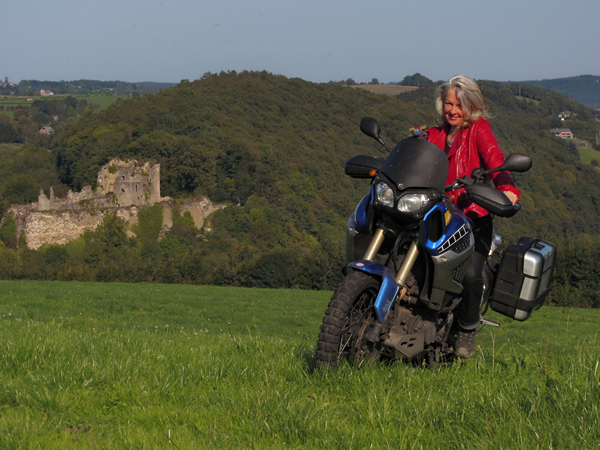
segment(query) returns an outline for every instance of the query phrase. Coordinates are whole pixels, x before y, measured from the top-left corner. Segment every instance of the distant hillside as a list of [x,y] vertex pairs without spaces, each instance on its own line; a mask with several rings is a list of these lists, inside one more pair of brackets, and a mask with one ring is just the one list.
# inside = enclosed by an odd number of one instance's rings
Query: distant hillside
[[[78,192],[85,185],[95,186],[99,167],[115,158],[161,163],[161,195],[177,199],[206,195],[213,201],[230,205],[214,214],[208,228],[197,232],[184,227],[160,245],[128,241],[132,271],[121,270],[127,265],[98,250],[92,238],[83,247],[81,258],[88,267],[72,277],[111,280],[146,280],[273,287],[334,287],[342,261],[346,220],[369,187],[369,182],[344,177],[343,164],[349,157],[359,154],[386,156],[385,150],[358,130],[361,117],[372,116],[381,123],[384,138],[391,146],[408,135],[410,126],[434,126],[433,87],[420,88],[393,97],[331,84],[317,84],[262,72],[233,72],[211,75],[148,95],[132,98],[99,111],[88,111],[78,120],[69,121],[54,137],[50,147],[57,171],[48,173]],[[508,243],[525,234],[554,240],[577,257],[580,249],[599,248],[591,244],[564,244],[582,235],[600,236],[600,182],[595,167],[581,163],[574,143],[556,137],[549,132],[556,124],[571,128],[579,139],[593,140],[597,128],[595,112],[563,94],[530,85],[478,80],[493,117],[491,124],[505,153],[522,152],[534,158],[532,171],[514,177],[522,192],[523,211],[510,220],[498,219],[494,224]],[[577,280],[600,280],[600,273],[582,275],[584,270],[600,268],[592,256],[577,275]],[[572,115],[566,122],[559,121],[558,114],[568,109]],[[11,182],[11,192],[18,193],[21,179]],[[596,284],[588,284],[589,292],[596,291]]]
[[[411,125],[434,125],[433,87],[423,88],[394,97],[375,95],[360,89],[351,89],[329,84],[316,84],[266,73],[244,72],[208,76],[193,82],[185,82],[151,96],[142,96],[85,117],[67,128],[55,139],[52,150],[57,159],[61,181],[78,189],[87,184],[93,184],[99,167],[113,157],[157,160],[161,163],[164,194],[174,197],[203,194],[217,202],[230,201],[243,206],[250,199],[262,198],[274,208],[287,211],[289,223],[299,232],[319,237],[328,214],[336,217],[335,223],[342,223],[366,188],[365,184],[343,177],[343,162],[359,152],[383,156],[383,150],[359,132],[357,125],[363,115],[379,119],[390,144],[406,136]],[[560,124],[558,113],[568,109],[574,116],[567,124],[579,138],[594,140],[595,123],[590,109],[561,94],[531,86],[478,80],[495,117],[492,124],[506,152],[522,152],[534,157],[534,170],[523,177],[525,203],[532,206],[512,222],[512,226],[525,228],[535,221],[541,230],[561,235],[576,231],[600,234],[600,221],[596,220],[600,203],[600,186],[594,168],[580,164],[578,150],[571,144],[550,134],[549,129]]]
[[563,93],[583,104],[595,109],[600,109],[600,76],[588,75],[555,79],[533,80],[519,82],[533,85]]
[[17,85],[21,95],[26,95],[30,91],[37,93],[41,90],[50,91],[58,95],[65,95],[69,94],[73,95],[94,94],[104,94],[108,93],[113,94],[131,94],[134,92],[141,94],[155,93],[163,89],[174,86],[174,83],[139,82],[135,83],[120,81],[77,80],[73,81],[51,81],[29,80],[23,80]]

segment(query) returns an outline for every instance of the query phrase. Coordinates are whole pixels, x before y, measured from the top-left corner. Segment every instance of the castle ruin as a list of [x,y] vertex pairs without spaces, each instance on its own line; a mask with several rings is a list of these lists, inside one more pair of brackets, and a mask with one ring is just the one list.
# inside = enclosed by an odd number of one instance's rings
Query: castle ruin
[[[160,164],[140,164],[134,160],[124,161],[113,159],[101,168],[98,174],[96,190],[87,185],[78,194],[69,190],[66,199],[56,198],[51,187],[47,197],[42,189],[37,202],[27,205],[12,205],[6,213],[13,216],[17,225],[17,236],[24,232],[28,249],[37,249],[44,244],[64,244],[79,237],[87,230],[94,231],[107,214],[116,214],[129,225],[137,224],[137,213],[144,208],[157,204],[162,204],[164,218],[163,229],[167,230],[172,226],[171,211],[176,202],[168,197],[160,197]],[[217,209],[206,196],[196,199],[189,199],[178,204],[181,213],[190,212],[196,227],[200,229],[206,217]],[[126,232],[132,237],[132,231]]]
[[114,159],[101,168],[98,174],[96,190],[92,190],[91,186],[86,186],[78,193],[74,193],[69,189],[66,200],[55,198],[51,187],[48,198],[42,190],[38,198],[38,211],[61,210],[74,210],[91,207],[102,208],[116,208],[132,206],[150,206],[161,201],[160,190],[160,164],[154,164],[146,163],[140,166],[134,159],[124,162],[118,159]]

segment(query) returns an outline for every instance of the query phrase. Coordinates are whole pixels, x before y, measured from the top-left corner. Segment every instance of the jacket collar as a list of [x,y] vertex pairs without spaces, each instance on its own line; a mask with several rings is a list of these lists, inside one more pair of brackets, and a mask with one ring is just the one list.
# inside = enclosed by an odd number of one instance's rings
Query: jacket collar
[[[464,127],[458,132],[456,137],[450,149],[447,154],[448,159],[454,156],[460,147],[465,136],[467,132],[468,127]],[[445,136],[444,145],[446,144],[446,140],[450,132],[450,128],[451,128],[449,124],[445,124],[443,128]]]

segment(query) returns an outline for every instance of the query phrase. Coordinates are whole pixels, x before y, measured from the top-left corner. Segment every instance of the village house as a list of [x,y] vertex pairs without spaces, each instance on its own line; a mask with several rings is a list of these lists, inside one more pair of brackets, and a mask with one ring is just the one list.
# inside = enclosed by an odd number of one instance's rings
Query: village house
[[561,121],[563,121],[571,117],[571,114],[563,111],[558,116]]
[[564,139],[573,139],[573,133],[567,128],[555,128],[550,131],[555,135]]

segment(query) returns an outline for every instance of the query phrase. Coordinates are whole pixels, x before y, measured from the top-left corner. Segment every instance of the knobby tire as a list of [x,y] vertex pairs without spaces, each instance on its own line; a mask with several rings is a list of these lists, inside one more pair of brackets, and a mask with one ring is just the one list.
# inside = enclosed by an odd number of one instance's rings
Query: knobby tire
[[373,277],[363,272],[352,270],[347,276],[334,293],[325,313],[318,338],[316,354],[316,362],[317,368],[337,368],[340,358],[344,357],[358,363],[365,358],[365,354],[370,354],[363,348],[367,344],[362,337],[365,333],[366,324],[374,321],[374,310],[373,306],[381,284]]

